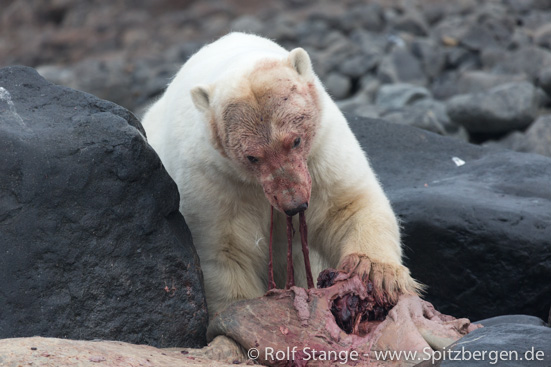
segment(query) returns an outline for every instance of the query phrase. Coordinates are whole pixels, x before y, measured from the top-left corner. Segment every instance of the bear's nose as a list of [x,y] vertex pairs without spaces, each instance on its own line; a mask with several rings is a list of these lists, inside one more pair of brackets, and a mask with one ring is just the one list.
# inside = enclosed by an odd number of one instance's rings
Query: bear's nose
[[302,204],[301,204],[295,208],[287,210],[285,210],[285,213],[289,216],[293,216],[298,213],[301,212],[305,211],[308,207],[308,203],[306,202]]

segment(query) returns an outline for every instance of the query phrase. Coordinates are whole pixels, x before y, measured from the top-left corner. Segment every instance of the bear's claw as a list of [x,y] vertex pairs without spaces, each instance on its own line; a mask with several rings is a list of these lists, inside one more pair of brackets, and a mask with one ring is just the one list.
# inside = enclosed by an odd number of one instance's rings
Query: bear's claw
[[367,255],[354,253],[347,256],[340,263],[338,268],[352,275],[357,274],[366,285],[370,280],[374,288],[374,295],[377,301],[382,303],[386,299],[393,304],[396,303],[400,295],[405,294],[418,295],[423,291],[423,286],[412,278],[407,268],[400,264],[392,264],[377,262],[373,262]]

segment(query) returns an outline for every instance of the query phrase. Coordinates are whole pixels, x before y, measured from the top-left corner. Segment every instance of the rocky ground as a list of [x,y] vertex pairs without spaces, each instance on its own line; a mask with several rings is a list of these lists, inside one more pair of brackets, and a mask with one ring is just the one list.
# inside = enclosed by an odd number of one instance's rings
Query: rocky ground
[[369,1],[313,2],[290,0],[277,2],[229,1],[149,1],[145,0],[83,1],[58,0],[50,2],[35,0],[16,0],[5,5],[0,18],[0,66],[23,64],[35,67],[47,78],[57,83],[89,92],[122,105],[140,115],[146,105],[161,92],[183,62],[201,46],[232,30],[249,31],[272,38],[288,48],[302,46],[310,53],[317,73],[343,109],[364,117],[382,117],[391,122],[416,126],[441,134],[475,142],[551,156],[551,52],[551,0],[462,0],[446,2],[435,0],[398,1],[380,0]]

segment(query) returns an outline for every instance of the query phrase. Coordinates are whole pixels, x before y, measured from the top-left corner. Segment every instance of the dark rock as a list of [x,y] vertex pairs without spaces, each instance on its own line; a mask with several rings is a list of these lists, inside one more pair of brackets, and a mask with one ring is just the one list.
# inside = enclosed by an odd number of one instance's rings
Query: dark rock
[[432,97],[430,93],[426,88],[409,84],[401,83],[395,84],[385,84],[379,88],[376,99],[376,104],[380,107],[388,109],[402,108],[419,100]]
[[444,50],[446,63],[445,66],[448,69],[456,69],[460,71],[479,68],[480,60],[478,54],[467,49],[462,47],[449,47]]
[[[518,19],[518,24],[530,31],[534,32],[544,25],[549,23],[549,19],[551,19],[551,10],[549,6],[542,6],[544,7],[533,6],[532,9],[541,8],[537,11],[533,11],[522,14],[518,16],[519,20]],[[549,1],[547,0],[535,0],[534,5],[543,4]]]
[[465,33],[459,38],[460,44],[470,50],[477,51],[490,48],[507,48],[510,44],[515,26],[514,19],[507,14],[507,10],[500,4],[496,3],[483,3],[482,8],[478,13],[468,20],[470,23]]
[[528,81],[528,77],[524,74],[496,74],[478,70],[469,70],[461,72],[449,72],[441,74],[434,82],[431,87],[431,90],[436,99],[445,100],[460,94],[467,94],[487,91],[494,87],[504,84],[516,82]]
[[269,32],[270,37],[277,41],[277,42],[281,44],[285,44],[291,41],[294,45],[296,41],[295,23],[289,15],[284,13],[280,13],[271,18],[272,20],[266,28]]
[[520,82],[501,85],[491,89],[486,93],[478,93],[459,95],[451,98],[447,103],[447,111],[449,116],[454,122],[463,126],[470,132],[477,133],[499,134],[527,127],[536,118],[538,103],[536,88],[529,82]]
[[459,74],[459,76],[456,82],[456,94],[465,94],[489,91],[490,89],[503,84],[527,81],[527,77],[523,74],[494,74],[483,71],[480,71],[465,71]]
[[[452,136],[467,141],[469,137],[467,132],[463,126],[453,123],[447,114],[445,103],[431,99],[422,99],[413,103],[413,107],[419,109],[429,116],[431,119],[435,119],[438,123],[438,125],[442,126],[444,130],[443,135]],[[428,130],[439,133],[438,131],[428,129]]]
[[460,0],[451,2],[433,1],[422,1],[417,4],[420,10],[429,23],[429,24],[434,25],[448,17],[453,17],[459,15],[463,15],[471,13],[475,9],[480,6],[480,3],[475,0]]
[[412,52],[421,62],[425,75],[431,80],[437,77],[441,73],[445,66],[446,62],[446,55],[442,48],[434,41],[430,39],[418,38],[412,41]]
[[390,122],[398,124],[412,126],[433,132],[438,134],[445,135],[445,130],[443,126],[432,111],[426,109],[418,106],[408,106],[387,111],[380,116]]
[[550,96],[551,96],[551,66],[550,68],[544,69],[539,73],[538,78],[538,83],[541,88]]
[[352,56],[343,61],[340,65],[339,69],[341,73],[352,78],[358,78],[364,75],[367,71],[372,69],[377,66],[380,61],[380,56],[377,54],[373,54],[369,55],[357,54],[359,55]]
[[445,71],[434,79],[430,87],[432,94],[436,99],[441,100],[445,100],[457,94],[457,81],[459,77],[459,72],[455,71]]
[[[531,32],[524,28],[520,27],[516,27],[513,32],[510,43],[508,47],[510,49],[517,49],[529,44],[533,43],[533,36]],[[508,50],[500,49],[503,51],[508,52]],[[484,52],[484,50],[481,51]]]
[[[439,311],[458,317],[467,317],[474,320],[505,314],[527,314],[545,318],[549,313],[551,284],[548,280],[551,273],[551,193],[548,186],[551,179],[551,159],[542,156],[480,147],[413,128],[391,124],[378,120],[349,117],[349,123],[366,152],[404,228],[405,260],[415,278],[428,286],[426,297]],[[459,157],[466,164],[459,166],[453,162],[452,157]]]
[[426,86],[427,80],[420,62],[413,54],[404,47],[395,47],[390,53],[384,57],[379,66],[377,76],[384,83],[407,83]]
[[250,15],[242,15],[233,21],[230,26],[231,31],[252,33],[257,34],[263,34],[264,28],[263,24],[257,17]]
[[340,23],[339,28],[347,32],[349,32],[355,29],[364,29],[369,31],[378,32],[382,31],[385,26],[385,19],[383,9],[379,4],[359,4],[350,8],[340,19]]
[[458,42],[469,30],[471,23],[466,20],[463,16],[455,15],[449,15],[443,19],[432,29],[432,33],[436,40],[440,41],[449,40],[454,40]]
[[487,327],[502,324],[512,324],[510,323],[527,325],[544,326],[548,326],[541,318],[533,316],[525,315],[504,315],[502,316],[497,316],[490,318],[478,321],[475,323],[481,324],[485,327]]
[[[509,57],[510,51],[502,49],[495,48],[483,49],[479,54],[480,56],[481,68],[486,71],[489,70],[493,70],[496,66]],[[526,74],[522,70],[520,73]],[[517,74],[516,72],[511,74]],[[508,75],[506,72],[504,75]]]
[[532,80],[536,80],[541,70],[548,68],[551,68],[551,52],[535,46],[529,45],[509,52],[504,59],[496,65],[494,67],[493,71],[497,73],[509,74],[512,73],[518,74],[519,73],[526,73]]
[[[171,61],[142,59],[137,61],[131,61],[121,55],[99,59],[86,59],[71,66],[47,66],[38,68],[39,73],[49,81],[93,94],[99,97],[116,103],[130,110],[134,110],[162,93],[166,87],[167,81],[171,79],[179,69],[183,60],[179,59]],[[190,56],[179,52],[175,57]],[[194,49],[200,47],[194,44]]]
[[551,157],[551,115],[544,115],[546,116],[541,116],[527,129],[525,133],[515,132],[509,135],[497,143],[490,144],[501,146],[501,147],[521,152],[537,153],[546,156]]
[[380,108],[376,106],[372,105],[363,105],[356,107],[353,111],[353,113],[359,116],[363,117],[374,118],[378,118],[382,115],[384,111]]
[[525,147],[526,137],[524,133],[518,131],[514,131],[503,138],[499,140],[490,140],[483,142],[483,146],[491,147],[496,148],[503,148],[512,150],[517,151],[521,151]]
[[541,116],[526,130],[526,142],[520,151],[523,152],[536,153],[550,157],[551,157],[551,115],[547,115]]
[[547,367],[551,365],[551,327],[511,323],[504,323],[475,330],[446,348],[453,357],[443,361],[437,365],[444,367],[482,366],[497,365],[507,367],[530,366],[543,366]]
[[363,93],[367,96],[370,103],[373,103],[375,99],[381,84],[377,77],[372,74],[367,74],[361,78],[359,82],[360,92],[358,93]]
[[295,27],[298,36],[298,40],[299,44],[303,47],[313,47],[318,49],[322,49],[326,47],[327,35],[330,33],[331,29],[327,21],[323,19],[310,19],[306,21],[299,23],[296,28]]
[[30,68],[9,67],[0,70],[0,226],[0,245],[2,249],[0,260],[0,338],[22,337],[35,335],[79,339],[105,339],[160,346],[203,346],[206,341],[207,312],[202,283],[202,275],[189,230],[178,210],[179,198],[177,188],[144,138],[144,131],[134,116],[122,107],[87,94],[49,83]]
[[426,21],[423,19],[422,14],[415,12],[409,11],[397,18],[393,27],[395,30],[409,33],[413,35],[423,37],[429,35],[429,27]]
[[327,75],[324,82],[324,85],[329,94],[335,99],[338,100],[346,98],[348,96],[351,86],[350,79],[336,72],[332,72]]

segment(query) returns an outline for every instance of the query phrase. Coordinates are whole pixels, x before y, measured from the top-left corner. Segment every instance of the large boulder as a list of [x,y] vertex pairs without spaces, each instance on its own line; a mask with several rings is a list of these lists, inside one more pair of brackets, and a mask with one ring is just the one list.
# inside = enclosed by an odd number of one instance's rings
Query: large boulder
[[122,107],[87,94],[49,83],[28,67],[9,67],[0,70],[0,275],[0,338],[22,337],[35,335],[79,339],[108,339],[159,346],[201,346],[205,344],[207,317],[201,271],[190,233],[178,209],[179,198],[177,188],[144,138],[144,131],[134,116]]
[[525,128],[536,118],[538,107],[537,90],[531,83],[527,82],[501,84],[486,92],[458,95],[451,98],[447,103],[447,112],[452,121],[465,127],[469,132],[476,133],[499,134]]
[[480,147],[410,127],[396,125],[373,119],[349,117],[350,125],[366,151],[403,225],[406,262],[415,277],[428,286],[426,297],[441,312],[474,320],[502,314],[528,314],[547,319],[551,300],[551,261],[551,160],[542,156]]

